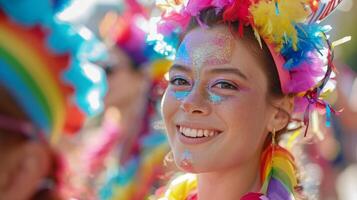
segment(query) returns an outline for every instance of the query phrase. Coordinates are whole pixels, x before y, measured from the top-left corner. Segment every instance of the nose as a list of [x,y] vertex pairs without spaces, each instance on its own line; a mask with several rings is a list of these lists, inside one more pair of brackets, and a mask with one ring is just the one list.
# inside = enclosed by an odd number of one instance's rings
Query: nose
[[208,94],[205,93],[207,92],[201,91],[197,88],[193,88],[189,95],[185,98],[183,99],[181,104],[180,107],[183,111],[187,113],[194,114],[206,115],[210,114],[211,110],[211,106],[208,101],[207,98]]

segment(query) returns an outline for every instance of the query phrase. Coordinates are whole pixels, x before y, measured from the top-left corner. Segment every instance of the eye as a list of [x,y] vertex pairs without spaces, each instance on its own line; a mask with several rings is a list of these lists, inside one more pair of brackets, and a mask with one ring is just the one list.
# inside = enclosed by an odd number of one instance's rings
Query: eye
[[170,84],[180,86],[186,86],[191,84],[185,79],[181,77],[174,77],[174,79],[173,77],[171,81],[170,79]]
[[214,83],[212,87],[216,87],[222,89],[234,90],[238,90],[239,88],[236,84],[226,81],[219,81],[215,83],[215,85]]

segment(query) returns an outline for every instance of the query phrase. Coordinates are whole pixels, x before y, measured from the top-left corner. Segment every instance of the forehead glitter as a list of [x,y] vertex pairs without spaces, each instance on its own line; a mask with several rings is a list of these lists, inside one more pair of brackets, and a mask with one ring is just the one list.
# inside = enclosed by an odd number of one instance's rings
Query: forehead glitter
[[232,56],[234,41],[232,41],[232,36],[224,34],[216,33],[215,35],[207,38],[207,41],[202,41],[202,43],[198,45],[198,47],[193,50],[192,55],[193,65],[199,67],[200,67],[206,64],[211,65],[216,65],[225,64],[229,62],[230,62]]
[[176,62],[182,63],[189,66],[192,65],[199,68],[206,64],[213,65],[225,64],[230,62],[234,46],[234,39],[232,35],[219,33],[215,33],[213,34],[209,34],[205,37],[201,37],[201,35],[195,34],[189,34],[184,40],[181,44],[178,50],[176,58]]

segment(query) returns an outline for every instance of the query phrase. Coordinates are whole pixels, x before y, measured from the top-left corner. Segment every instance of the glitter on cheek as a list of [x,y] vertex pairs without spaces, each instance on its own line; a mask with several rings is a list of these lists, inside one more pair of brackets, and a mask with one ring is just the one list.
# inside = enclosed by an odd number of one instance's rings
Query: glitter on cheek
[[209,99],[212,103],[216,104],[221,103],[224,99],[225,98],[221,96],[213,93],[212,92],[208,92],[209,94]]
[[184,170],[191,171],[193,170],[193,158],[191,152],[187,150],[183,150],[185,151],[183,152],[181,158],[180,165]]

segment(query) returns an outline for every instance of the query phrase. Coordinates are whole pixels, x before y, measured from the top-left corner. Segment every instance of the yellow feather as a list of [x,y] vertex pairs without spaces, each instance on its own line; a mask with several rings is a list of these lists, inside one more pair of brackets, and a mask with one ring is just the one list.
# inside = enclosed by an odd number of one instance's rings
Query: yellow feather
[[263,48],[262,43],[260,36],[258,32],[255,28],[253,28],[254,32],[254,34],[259,44],[261,49]]
[[275,1],[263,0],[256,4],[255,4],[250,7],[250,11],[252,15],[255,29],[257,29],[261,37],[269,43],[276,45],[277,50],[280,50],[283,44],[286,37],[292,40],[295,50],[298,39],[297,32],[293,24],[297,23],[304,22],[310,13],[309,9],[306,9],[306,5],[308,5],[308,0],[282,0],[278,2],[279,8],[279,13],[277,14],[276,10]]

